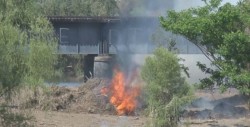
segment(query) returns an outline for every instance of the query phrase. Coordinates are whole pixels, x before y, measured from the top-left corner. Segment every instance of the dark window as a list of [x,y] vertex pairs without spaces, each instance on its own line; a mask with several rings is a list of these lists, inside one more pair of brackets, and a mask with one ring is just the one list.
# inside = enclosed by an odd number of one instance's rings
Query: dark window
[[109,32],[109,43],[112,44],[117,44],[119,40],[119,34],[118,30],[112,29],[110,29]]
[[69,44],[70,43],[69,40],[70,40],[69,37],[69,30],[71,29],[67,28],[60,28],[60,43],[63,44]]

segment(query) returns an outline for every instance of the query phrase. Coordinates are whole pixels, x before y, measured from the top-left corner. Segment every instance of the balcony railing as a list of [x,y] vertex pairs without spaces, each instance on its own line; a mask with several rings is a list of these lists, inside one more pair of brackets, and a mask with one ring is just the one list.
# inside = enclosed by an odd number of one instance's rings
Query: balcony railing
[[99,44],[97,45],[89,45],[73,44],[59,44],[58,47],[58,54],[99,54]]

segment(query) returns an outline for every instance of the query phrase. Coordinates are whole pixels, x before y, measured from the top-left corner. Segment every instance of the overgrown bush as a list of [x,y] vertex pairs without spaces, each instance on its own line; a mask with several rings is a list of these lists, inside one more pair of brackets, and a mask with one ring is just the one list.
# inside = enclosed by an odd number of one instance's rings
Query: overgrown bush
[[33,0],[23,0],[19,1],[15,0],[0,0],[0,109],[1,107],[0,118],[3,126],[23,126],[19,121],[17,124],[15,120],[19,120],[23,121],[22,115],[18,114],[17,115],[15,111],[4,108],[3,110],[4,104],[11,105],[10,101],[12,97],[12,90],[22,85],[32,86],[28,88],[34,90],[33,96],[37,98],[37,89],[38,85],[44,84],[44,81],[48,81],[55,74],[54,66],[57,60],[57,56],[55,55],[57,40],[53,34],[54,32],[52,25],[47,19],[36,10],[35,4]]
[[38,6],[37,5],[37,10],[46,15],[51,15],[72,16],[113,16],[118,15],[118,9],[116,0],[34,0]]
[[141,74],[143,79],[146,83],[146,87],[148,103],[150,110],[150,114],[153,118],[153,127],[172,127],[177,126],[180,115],[180,111],[182,110],[182,107],[192,100],[193,96],[192,91],[189,85],[185,82],[185,78],[181,74],[182,67],[178,62],[179,60],[176,55],[170,52],[164,48],[159,48],[154,51],[154,56],[146,58],[146,62],[142,69],[142,73]]

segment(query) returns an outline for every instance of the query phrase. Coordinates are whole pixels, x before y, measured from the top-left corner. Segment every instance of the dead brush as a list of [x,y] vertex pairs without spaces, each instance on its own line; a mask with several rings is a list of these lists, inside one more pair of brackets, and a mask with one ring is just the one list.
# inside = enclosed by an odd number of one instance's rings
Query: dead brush
[[7,96],[4,94],[0,99],[1,100],[0,107],[0,125],[8,127],[7,126],[13,127],[16,126],[21,126],[30,127],[34,125],[34,117],[32,117],[31,112],[31,110],[27,110],[26,106],[28,102],[33,102],[30,100],[34,100],[34,92],[30,89],[27,87],[20,87],[10,91]]
[[6,108],[1,107],[3,108],[0,108],[0,124],[5,127],[16,127],[14,126],[23,127],[32,127],[34,124],[34,117],[32,116],[30,111],[24,110],[19,110],[13,109],[9,107],[4,107]]
[[22,109],[39,108],[44,109],[47,108],[42,106],[50,105],[45,103],[49,103],[49,92],[47,88],[39,87],[33,88],[26,86],[21,86],[20,88],[14,89],[11,92],[11,96],[7,103],[12,106],[18,107],[18,109]]

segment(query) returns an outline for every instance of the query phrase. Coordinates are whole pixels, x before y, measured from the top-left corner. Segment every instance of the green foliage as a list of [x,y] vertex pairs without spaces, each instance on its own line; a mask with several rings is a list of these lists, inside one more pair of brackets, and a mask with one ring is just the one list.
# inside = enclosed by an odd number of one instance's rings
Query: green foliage
[[185,78],[181,76],[181,67],[178,63],[179,60],[176,55],[168,51],[164,48],[159,48],[154,52],[154,56],[147,58],[144,66],[143,66],[141,74],[143,79],[146,83],[146,88],[148,100],[149,107],[151,111],[151,115],[153,116],[154,120],[154,126],[159,127],[164,127],[168,126],[170,127],[177,126],[178,119],[180,114],[181,108],[190,101],[192,100],[192,92],[190,88],[186,82],[185,83]]
[[205,0],[206,6],[203,7],[193,8],[181,11],[182,12],[169,11],[167,17],[161,17],[161,23],[165,30],[173,32],[173,33],[182,35],[199,47],[204,54],[212,63],[217,69],[207,68],[204,64],[200,63],[196,64],[201,68],[201,70],[206,73],[211,74],[211,77],[201,80],[202,88],[210,87],[215,84],[220,85],[223,90],[227,88],[232,86],[238,88],[242,93],[249,94],[250,92],[250,66],[249,48],[250,44],[249,31],[249,25],[250,21],[249,10],[250,9],[249,2],[245,1],[241,1],[236,5],[232,5],[228,3],[220,6],[221,0],[211,0],[207,1]]
[[35,6],[29,6],[33,4],[33,0],[28,0],[14,1],[13,3],[13,0],[0,0],[0,21],[3,22],[7,22],[14,26],[18,27],[23,30],[26,29],[30,29],[30,21],[36,20],[34,16],[37,11],[36,10],[34,7]]
[[17,46],[19,42],[23,40],[21,37],[19,40],[18,36],[19,30],[11,25],[10,24],[6,24],[0,23],[0,28],[1,26],[0,33],[0,81],[3,88],[10,87],[10,88],[15,86],[19,84],[21,82],[23,75],[22,75],[26,70],[24,62],[23,64],[23,59],[25,59],[24,52],[25,51],[21,49],[25,47],[23,45]]
[[[56,56],[54,55],[56,44],[56,40],[53,36],[53,29],[49,21],[34,10],[34,3],[30,0],[19,1],[11,0],[0,0],[4,8],[0,8],[0,72],[0,82],[1,88],[0,92],[4,92],[9,91],[13,88],[21,84],[26,84],[35,85],[42,84],[43,81],[49,78],[53,75],[54,71],[53,67],[56,60]],[[3,13],[7,11],[9,14]]]
[[[176,43],[176,38],[174,38],[173,34],[169,32],[167,32],[163,29],[160,27],[158,28],[157,28],[155,32],[152,35],[151,39],[153,43],[154,43],[159,47],[166,47],[168,50],[169,51],[173,53],[179,53],[179,50],[175,47]],[[189,73],[188,72],[189,68],[185,66],[183,65],[185,64],[179,64],[181,65],[181,69],[183,70],[187,77],[189,77]],[[180,58],[177,60],[181,61],[185,61],[184,59]],[[171,39],[170,37],[171,35]]]
[[70,16],[113,16],[118,15],[118,8],[115,0],[71,0],[36,0],[37,5],[39,11],[40,10],[43,14],[47,15],[51,15]]
[[40,81],[42,84],[44,80],[47,80],[51,78],[55,72],[54,67],[57,57],[54,53],[56,52],[56,39],[52,36],[50,35],[53,35],[53,31],[52,27],[49,22],[45,18],[39,17],[31,24],[31,28],[30,33],[34,33],[38,35],[31,36],[29,39],[29,46],[26,62],[25,60],[28,69],[27,70],[26,77],[25,77],[28,82],[28,84],[34,85],[38,85],[41,83],[37,83]]
[[[33,86],[36,90],[37,85],[41,85],[44,81],[49,79],[53,76],[54,72],[54,65],[56,62],[57,58],[54,54],[56,46],[56,38],[53,36],[54,32],[52,27],[48,20],[38,13],[35,8],[35,4],[33,0],[23,0],[19,1],[15,0],[0,0],[0,66],[0,98],[8,104],[10,102],[12,93],[11,91],[15,88],[21,88],[18,86],[24,85],[28,85]],[[22,114],[18,114],[9,107],[5,107],[5,104],[0,104],[0,121],[3,126],[28,126],[27,122],[30,117],[26,117]],[[36,97],[36,94],[33,95]]]

